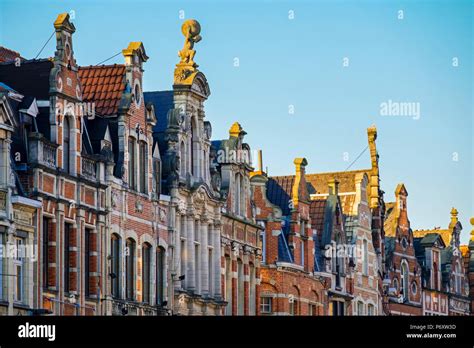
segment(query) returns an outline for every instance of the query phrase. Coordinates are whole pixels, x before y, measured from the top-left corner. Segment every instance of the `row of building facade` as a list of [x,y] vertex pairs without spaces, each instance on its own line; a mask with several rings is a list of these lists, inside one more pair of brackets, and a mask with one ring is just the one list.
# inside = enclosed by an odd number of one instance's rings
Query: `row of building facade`
[[292,175],[270,177],[263,170],[261,154],[253,156],[240,123],[232,123],[227,139],[214,140],[204,105],[211,92],[206,78],[194,61],[194,44],[201,39],[199,22],[187,19],[182,26],[185,43],[175,70],[172,90],[143,92],[144,66],[148,58],[142,42],[132,42],[123,50],[124,64],[79,66],[74,56],[73,43],[74,25],[67,14],[60,14],[54,23],[57,50],[51,58],[27,60],[15,51],[0,47],[0,246],[0,313],[11,315],[46,314],[73,315],[469,315],[474,309],[474,229],[468,247],[460,244],[461,225],[453,208],[447,229],[411,230],[408,216],[407,191],[402,183],[395,188],[395,202],[385,202],[380,184],[379,157],[376,147],[377,130],[374,126],[367,129],[371,168],[331,173],[306,173],[307,159],[296,157]]

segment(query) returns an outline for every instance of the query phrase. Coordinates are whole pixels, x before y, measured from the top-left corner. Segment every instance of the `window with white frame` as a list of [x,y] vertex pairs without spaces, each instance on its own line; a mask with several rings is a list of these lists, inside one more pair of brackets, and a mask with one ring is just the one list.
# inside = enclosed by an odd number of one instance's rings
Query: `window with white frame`
[[265,297],[261,297],[260,306],[260,310],[261,314],[271,314],[272,312],[272,297],[263,296]]
[[259,235],[260,239],[260,243],[261,247],[262,255],[261,263],[264,264],[266,263],[266,233],[265,229],[259,232],[261,233]]
[[456,294],[461,294],[462,290],[462,269],[459,261],[457,261],[455,266],[455,270],[454,274],[455,278],[455,290]]
[[300,243],[300,253],[301,265],[304,266],[305,264],[305,252],[304,247],[305,249],[305,245],[304,241],[301,240]]
[[364,315],[364,305],[362,301],[358,301],[357,304],[357,315],[360,316]]
[[368,304],[368,311],[367,315],[371,316],[375,315],[375,309],[373,304]]
[[20,303],[24,302],[25,274],[25,263],[24,265],[25,260],[24,239],[16,236],[15,241],[15,255],[13,263],[14,267],[14,274],[16,280],[14,290],[14,301]]

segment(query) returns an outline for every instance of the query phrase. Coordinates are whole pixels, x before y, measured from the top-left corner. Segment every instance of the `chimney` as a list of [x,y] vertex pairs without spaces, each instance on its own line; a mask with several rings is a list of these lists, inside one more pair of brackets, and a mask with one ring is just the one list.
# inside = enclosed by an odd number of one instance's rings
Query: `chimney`
[[293,184],[292,193],[292,198],[293,204],[296,209],[300,201],[309,202],[309,196],[307,191],[305,175],[305,168],[308,163],[305,158],[295,158],[294,162],[295,166],[296,172]]
[[305,168],[307,164],[307,160],[304,158],[296,158],[294,161],[294,162],[296,169],[296,176],[300,176],[305,175]]
[[136,66],[142,69],[142,63],[148,61],[148,56],[147,56],[142,42],[130,42],[127,48],[122,50],[122,53],[125,59],[125,66]]
[[333,178],[328,181],[328,191],[329,195],[338,195],[338,191],[339,181]]

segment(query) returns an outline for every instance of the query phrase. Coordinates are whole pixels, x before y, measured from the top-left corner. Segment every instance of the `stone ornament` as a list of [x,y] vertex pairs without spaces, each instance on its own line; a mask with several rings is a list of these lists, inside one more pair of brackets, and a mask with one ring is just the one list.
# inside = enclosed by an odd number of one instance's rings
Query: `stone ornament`
[[179,51],[178,55],[180,58],[180,62],[176,66],[174,74],[174,83],[177,84],[191,85],[195,74],[199,71],[197,69],[198,65],[194,61],[194,57],[196,52],[193,45],[201,40],[200,32],[201,30],[200,24],[196,20],[190,19],[184,22],[181,29],[185,39],[183,48]]

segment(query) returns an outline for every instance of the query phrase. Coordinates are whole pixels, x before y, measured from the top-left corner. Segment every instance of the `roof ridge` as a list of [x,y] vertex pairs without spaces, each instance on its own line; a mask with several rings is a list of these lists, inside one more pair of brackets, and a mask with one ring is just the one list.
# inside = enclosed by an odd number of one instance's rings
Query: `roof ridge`
[[328,172],[312,173],[308,173],[304,175],[308,176],[321,175],[338,174],[353,173],[354,173],[370,171],[372,169],[368,168],[366,169],[360,169],[348,171],[338,171]]
[[114,63],[116,64],[111,64],[107,65],[103,64],[104,65],[95,65],[83,66],[79,66],[79,69],[86,69],[103,68],[120,67],[125,67],[125,64],[120,64]]

